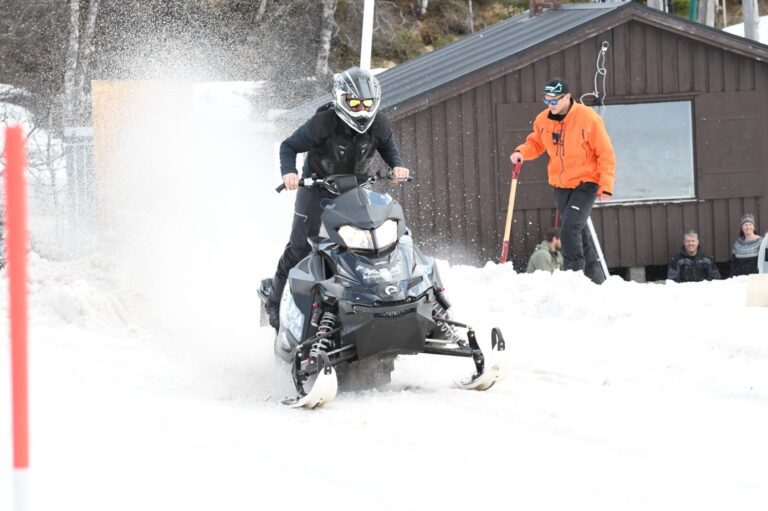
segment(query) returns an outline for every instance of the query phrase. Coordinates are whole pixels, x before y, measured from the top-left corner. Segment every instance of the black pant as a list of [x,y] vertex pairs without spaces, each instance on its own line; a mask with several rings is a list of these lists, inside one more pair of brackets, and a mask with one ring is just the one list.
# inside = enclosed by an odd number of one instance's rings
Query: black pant
[[582,183],[574,189],[556,188],[554,192],[555,201],[561,220],[561,242],[563,258],[563,270],[583,271],[594,283],[602,283],[606,278],[598,260],[596,250],[593,245],[587,224],[596,196],[598,185],[590,182]]
[[307,241],[308,237],[318,235],[321,223],[321,216],[323,209],[320,205],[320,201],[324,198],[329,198],[333,196],[328,192],[318,188],[306,188],[300,187],[297,192],[293,222],[289,241],[279,261],[272,285],[273,287],[272,299],[279,303],[287,280],[289,271],[299,262],[310,253],[311,247]]

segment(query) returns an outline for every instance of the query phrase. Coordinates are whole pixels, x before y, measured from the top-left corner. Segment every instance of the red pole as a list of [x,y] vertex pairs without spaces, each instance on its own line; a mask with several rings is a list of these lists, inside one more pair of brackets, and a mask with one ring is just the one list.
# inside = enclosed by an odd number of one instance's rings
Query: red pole
[[6,159],[5,178],[5,198],[7,266],[10,300],[9,304],[11,347],[14,456],[14,466],[18,488],[15,495],[18,509],[22,509],[26,500],[23,477],[29,465],[28,394],[27,349],[27,274],[26,261],[28,241],[26,215],[26,187],[24,173],[27,162],[25,142],[21,126],[6,127],[5,155]]

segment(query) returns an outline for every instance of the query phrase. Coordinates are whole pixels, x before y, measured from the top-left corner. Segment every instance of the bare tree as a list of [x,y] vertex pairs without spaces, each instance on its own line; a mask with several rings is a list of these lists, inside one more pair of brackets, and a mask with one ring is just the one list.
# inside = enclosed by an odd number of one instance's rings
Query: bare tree
[[744,17],[744,21],[745,37],[752,40],[759,41],[759,25],[758,4],[757,0],[744,0],[742,1]]
[[256,14],[256,18],[255,19],[256,23],[261,23],[265,16],[267,8],[268,8],[269,0],[260,0],[258,10]]
[[416,0],[417,16],[422,17],[426,15],[429,1],[427,0]]
[[697,21],[712,27],[714,27],[715,17],[715,0],[700,0],[698,6]]
[[470,33],[474,33],[474,21],[473,4],[472,0],[468,0],[468,14],[470,30]]
[[69,30],[67,50],[65,62],[64,81],[62,100],[63,121],[65,125],[73,122],[74,112],[76,112],[76,93],[75,88],[79,48],[80,8],[80,4],[79,0],[69,0]]
[[94,51],[94,35],[99,5],[99,0],[89,0],[87,10],[84,17],[80,13],[80,0],[69,0],[69,18],[67,51],[65,60],[63,93],[62,98],[63,124],[68,125],[79,124],[83,122],[84,112],[87,108],[87,101],[89,94],[89,87],[86,81],[89,71],[89,64]]
[[329,74],[329,68],[328,63],[334,26],[334,18],[337,4],[336,0],[322,0],[323,8],[321,22],[320,37],[320,41],[315,68],[315,77],[322,78]]
[[99,0],[89,0],[88,10],[83,29],[80,34],[79,51],[75,84],[76,104],[79,113],[85,111],[88,103],[89,93],[89,87],[86,83],[86,78],[89,74],[89,65],[94,52],[94,35],[99,6]]

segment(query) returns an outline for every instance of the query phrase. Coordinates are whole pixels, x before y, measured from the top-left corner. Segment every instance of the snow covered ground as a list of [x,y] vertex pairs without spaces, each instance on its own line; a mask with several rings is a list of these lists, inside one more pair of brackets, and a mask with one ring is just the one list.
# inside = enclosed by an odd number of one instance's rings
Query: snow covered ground
[[[131,236],[94,254],[71,261],[51,261],[32,253],[30,264],[31,492],[33,510],[144,510],[363,509],[367,510],[482,509],[543,510],[764,509],[768,498],[768,345],[765,334],[768,310],[745,307],[746,278],[699,284],[635,284],[613,277],[601,287],[574,273],[519,275],[508,266],[465,267],[442,262],[441,272],[458,318],[471,322],[487,345],[491,327],[501,326],[507,340],[507,378],[485,393],[455,389],[452,381],[472,374],[472,362],[424,355],[399,359],[391,386],[380,390],[341,394],[327,408],[311,411],[285,409],[278,401],[293,392],[289,372],[273,361],[270,330],[258,327],[256,287],[273,269],[286,237],[293,196],[273,193],[278,178],[263,131],[232,111],[248,109],[240,96],[213,88],[196,96],[206,144],[196,144],[198,168],[194,184],[174,181],[166,193],[185,195],[186,201],[146,192],[148,184],[126,181],[124,192],[141,191]],[[7,385],[0,394],[0,509],[11,509],[10,403]],[[8,348],[0,350],[0,381],[8,382]],[[0,292],[0,310],[7,310],[7,292]],[[7,331],[6,313],[1,313],[0,328]]]
[[[768,16],[761,16],[759,20],[759,26],[758,30],[759,38],[759,42],[764,44],[768,44]],[[744,37],[744,23],[734,24],[724,28],[724,31]]]

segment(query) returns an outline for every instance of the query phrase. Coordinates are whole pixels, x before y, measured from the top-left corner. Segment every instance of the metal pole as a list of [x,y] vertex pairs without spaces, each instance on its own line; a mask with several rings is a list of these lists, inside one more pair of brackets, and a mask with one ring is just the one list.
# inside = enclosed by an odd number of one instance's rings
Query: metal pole
[[609,277],[609,273],[607,265],[598,239],[594,227],[591,217],[588,217],[587,223],[590,234],[591,237],[598,255],[598,256],[602,270],[606,279]]
[[364,70],[370,70],[371,66],[371,57],[372,37],[374,14],[374,0],[365,0],[363,17],[362,36],[361,47],[360,68]]

